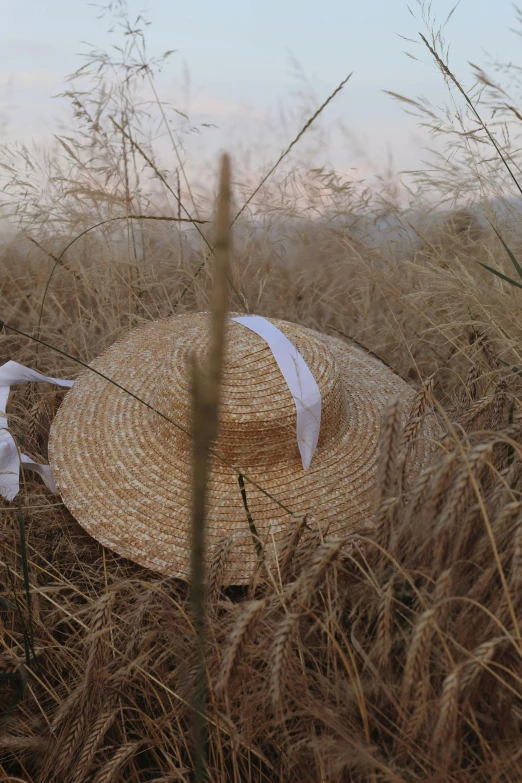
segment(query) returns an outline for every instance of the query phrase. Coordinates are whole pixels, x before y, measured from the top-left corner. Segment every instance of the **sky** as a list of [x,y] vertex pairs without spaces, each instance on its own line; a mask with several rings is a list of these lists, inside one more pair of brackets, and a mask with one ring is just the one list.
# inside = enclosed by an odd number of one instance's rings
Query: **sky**
[[[425,154],[422,149],[432,143],[428,134],[383,91],[389,90],[414,98],[422,95],[438,106],[450,99],[442,79],[417,35],[426,32],[417,1],[396,0],[182,0],[128,0],[129,18],[142,14],[150,23],[145,30],[149,55],[176,50],[158,79],[159,96],[190,115],[192,123],[211,123],[217,126],[188,140],[189,153],[206,159],[222,148],[263,159],[264,166],[293,138],[305,113],[300,92],[306,91],[313,110],[348,73],[354,72],[349,82],[321,118],[322,127],[344,127],[314,152],[314,162],[345,170],[383,167],[391,154],[395,170],[420,167]],[[64,89],[64,77],[83,64],[82,54],[92,47],[107,49],[122,42],[120,31],[109,32],[110,16],[100,16],[102,8],[84,0],[2,0],[2,25],[0,31],[0,140],[34,141],[45,146],[61,123],[68,124],[68,108],[64,101],[51,97]],[[509,0],[461,0],[445,29],[445,39],[450,45],[450,66],[468,86],[472,82],[469,61],[486,66],[488,55],[522,64],[521,38],[508,30],[516,25],[515,9]],[[432,15],[442,24],[455,3],[444,0],[432,0]],[[406,51],[420,58],[420,63],[408,57]],[[399,37],[416,39],[412,44]]]

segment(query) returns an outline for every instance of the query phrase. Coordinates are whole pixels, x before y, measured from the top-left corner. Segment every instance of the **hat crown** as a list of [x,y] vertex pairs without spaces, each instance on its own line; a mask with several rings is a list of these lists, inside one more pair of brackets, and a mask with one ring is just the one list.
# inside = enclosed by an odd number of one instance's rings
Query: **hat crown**
[[[225,358],[222,377],[218,435],[215,448],[226,461],[244,469],[295,457],[297,464],[301,463],[296,434],[296,405],[270,348],[263,338],[241,324],[230,321],[227,325]],[[183,337],[178,335],[167,351],[163,368],[151,402],[154,408],[187,430],[192,428],[190,356],[194,354],[200,366],[205,367],[209,343],[210,319],[199,316],[189,323]],[[321,422],[319,446],[338,435],[346,415],[346,404],[343,386],[334,355],[319,335],[304,327],[275,319],[269,319],[297,348],[312,373],[321,393]],[[179,432],[166,420],[151,413],[156,437],[163,442],[179,438]]]

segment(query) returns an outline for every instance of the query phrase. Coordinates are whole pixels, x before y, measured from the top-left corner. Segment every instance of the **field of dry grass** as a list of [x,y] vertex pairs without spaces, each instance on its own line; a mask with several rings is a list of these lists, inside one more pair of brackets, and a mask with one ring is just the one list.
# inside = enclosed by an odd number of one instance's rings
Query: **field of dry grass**
[[[277,579],[260,571],[248,588],[221,590],[219,578],[231,549],[227,540],[209,556],[206,604],[206,760],[208,781],[394,781],[522,781],[522,396],[515,365],[522,367],[522,326],[520,289],[483,268],[480,263],[517,277],[496,230],[517,259],[522,257],[519,205],[489,199],[516,187],[503,166],[478,164],[496,153],[473,148],[471,137],[458,133],[449,138],[461,154],[458,164],[441,161],[429,177],[418,175],[416,210],[401,210],[388,192],[374,197],[324,173],[274,173],[236,223],[231,261],[231,307],[296,322],[364,345],[419,390],[416,410],[401,430],[393,408],[385,421],[375,536],[346,560],[340,557],[342,543],[317,526],[313,514],[291,531],[278,554]],[[192,697],[197,667],[196,634],[187,585],[146,570],[100,547],[32,474],[26,474],[19,498],[0,507],[0,780],[34,783],[162,783],[193,780],[194,759]],[[27,149],[4,150],[2,161],[9,166],[3,194],[19,229],[0,254],[0,298],[3,321],[86,363],[135,325],[173,313],[208,309],[212,288],[213,222],[179,223],[187,214],[212,221],[212,201],[192,195],[176,160],[174,174],[160,171],[132,101],[132,83],[110,73],[114,87],[102,96],[95,82],[88,100],[71,93],[76,123],[56,156],[38,160]],[[49,427],[64,392],[31,384],[14,390],[9,403],[9,423],[25,452],[45,462]],[[67,379],[79,372],[75,361],[8,329],[0,336],[0,363],[12,359]],[[421,417],[436,408],[442,429],[432,462],[411,487],[402,486],[401,464],[415,438]],[[483,74],[482,88],[492,107],[500,95]],[[233,172],[236,209],[245,201],[239,172]],[[391,216],[399,227],[375,233],[376,220]],[[509,149],[501,147],[518,177],[516,138]],[[449,205],[442,217],[433,211],[433,195]],[[500,110],[491,131],[497,135],[504,121]],[[476,217],[478,205],[492,222]]]

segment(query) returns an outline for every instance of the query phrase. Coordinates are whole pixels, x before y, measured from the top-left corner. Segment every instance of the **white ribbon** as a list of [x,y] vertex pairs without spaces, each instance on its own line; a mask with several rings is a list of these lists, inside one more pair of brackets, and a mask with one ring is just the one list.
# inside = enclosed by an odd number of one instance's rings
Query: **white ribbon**
[[297,441],[302,461],[303,469],[308,470],[317,446],[320,429],[322,400],[320,391],[311,371],[301,355],[291,341],[275,326],[265,318],[256,315],[236,317],[232,319],[255,332],[266,342],[271,350],[292,395],[295,403],[297,416],[296,429]]
[[11,385],[30,382],[46,382],[65,387],[71,387],[75,381],[65,380],[45,376],[38,372],[13,361],[9,361],[0,367],[0,493],[8,502],[15,498],[19,490],[19,476],[21,463],[39,474],[48,488],[57,495],[58,493],[52,474],[50,466],[38,463],[19,451],[13,437],[9,431],[6,412],[6,407]]

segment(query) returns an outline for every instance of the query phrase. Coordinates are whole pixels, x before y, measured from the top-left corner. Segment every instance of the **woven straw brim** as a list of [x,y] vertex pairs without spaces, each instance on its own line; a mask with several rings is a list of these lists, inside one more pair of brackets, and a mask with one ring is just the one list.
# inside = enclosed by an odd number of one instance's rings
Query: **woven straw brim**
[[[192,446],[189,436],[176,431],[176,448],[153,434],[150,417],[160,418],[141,403],[96,374],[85,371],[67,395],[51,427],[49,458],[57,486],[67,507],[82,526],[102,544],[117,553],[165,575],[188,579],[190,572]],[[282,455],[273,466],[265,461],[263,467],[249,467],[244,471],[272,497],[266,496],[246,481],[247,501],[257,532],[267,547],[276,545],[296,521],[274,501],[273,497],[298,517],[310,511],[321,525],[329,523],[329,536],[355,532],[368,533],[371,523],[382,415],[389,397],[402,392],[407,407],[415,391],[376,359],[338,339],[314,333],[334,354],[344,390],[348,413],[341,432],[318,447],[308,471],[303,470],[295,447],[295,455]],[[183,315],[137,328],[95,360],[91,366],[147,402],[151,402],[158,377],[164,369],[166,342],[184,329]],[[257,558],[238,484],[238,472],[212,457],[205,540],[209,551],[230,534],[235,537],[223,581],[229,584],[245,584],[251,577]],[[430,423],[423,425],[415,452],[416,469],[422,467],[432,450]]]

